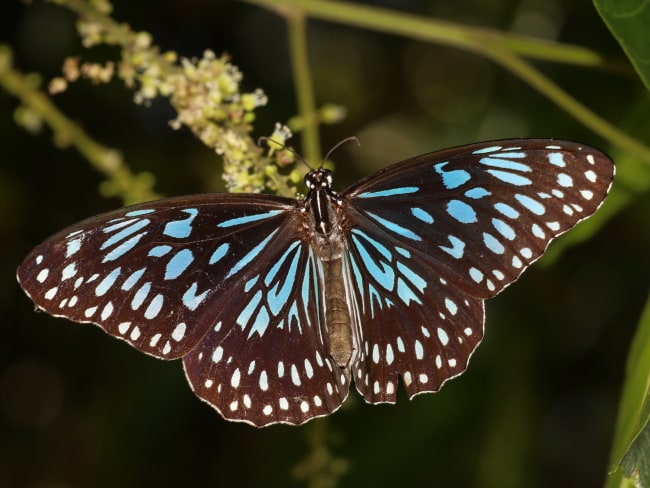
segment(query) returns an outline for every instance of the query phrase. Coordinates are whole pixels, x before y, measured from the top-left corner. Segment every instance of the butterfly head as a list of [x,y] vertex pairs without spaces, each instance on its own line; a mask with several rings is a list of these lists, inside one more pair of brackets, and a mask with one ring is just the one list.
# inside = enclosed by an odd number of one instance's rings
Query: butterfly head
[[332,186],[333,178],[331,171],[323,168],[321,168],[311,171],[305,176],[304,180],[305,184],[310,191],[315,190],[330,190]]

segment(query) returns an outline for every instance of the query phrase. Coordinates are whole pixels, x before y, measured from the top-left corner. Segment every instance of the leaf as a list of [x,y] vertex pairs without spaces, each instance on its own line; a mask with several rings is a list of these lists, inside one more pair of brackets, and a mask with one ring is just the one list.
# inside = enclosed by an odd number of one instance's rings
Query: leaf
[[621,467],[626,477],[631,479],[640,487],[646,487],[650,486],[650,424],[649,420],[650,412],[650,397],[647,393],[641,415],[641,425],[633,440],[627,449],[621,461]]
[[650,90],[650,28],[650,4],[645,0],[594,0],[595,7],[604,21],[627,55],[648,90]]
[[[626,378],[620,405],[612,454],[612,458],[615,462],[613,468],[613,474],[608,480],[607,487],[613,487],[632,486],[645,488],[650,486],[650,298],[649,298],[639,324],[631,349],[627,364]],[[622,475],[626,476],[629,480],[623,480]]]

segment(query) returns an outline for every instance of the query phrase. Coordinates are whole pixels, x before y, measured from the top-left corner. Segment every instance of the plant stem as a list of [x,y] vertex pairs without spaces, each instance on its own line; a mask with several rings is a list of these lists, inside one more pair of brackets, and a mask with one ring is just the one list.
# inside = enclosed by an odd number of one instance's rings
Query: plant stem
[[312,77],[309,65],[309,59],[307,49],[307,36],[306,19],[302,12],[294,10],[286,15],[288,26],[293,75],[295,81],[298,111],[304,124],[302,134],[303,155],[308,162],[317,163],[322,159],[318,130],[318,119],[316,115],[316,106],[314,97]]

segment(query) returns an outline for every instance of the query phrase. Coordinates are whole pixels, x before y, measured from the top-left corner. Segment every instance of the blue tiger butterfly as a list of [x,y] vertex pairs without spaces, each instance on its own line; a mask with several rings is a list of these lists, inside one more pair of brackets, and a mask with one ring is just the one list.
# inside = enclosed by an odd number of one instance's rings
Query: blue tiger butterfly
[[385,168],[361,180],[340,193],[332,189],[332,172],[319,167],[304,177],[308,192],[304,200],[257,194],[209,194],[170,198],[127,207],[92,217],[55,234],[33,250],[17,270],[18,281],[40,310],[75,321],[93,323],[143,352],[162,359],[181,359],[192,390],[227,419],[261,427],[275,423],[298,424],[336,411],[347,396],[351,382],[368,403],[395,403],[399,380],[409,396],[438,391],[446,380],[462,374],[484,333],[484,300],[497,295],[543,254],[551,241],[597,211],[608,193],[616,168],[602,152],[578,143],[544,139],[512,139],[467,145],[418,156]]

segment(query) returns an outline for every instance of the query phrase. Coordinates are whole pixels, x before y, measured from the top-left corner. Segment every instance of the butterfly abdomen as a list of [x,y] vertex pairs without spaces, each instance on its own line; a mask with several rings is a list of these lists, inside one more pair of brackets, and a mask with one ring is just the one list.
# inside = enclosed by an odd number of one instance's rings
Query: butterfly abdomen
[[329,344],[329,353],[339,367],[346,368],[352,356],[353,350],[353,344],[351,323],[348,303],[347,303],[342,270],[342,258],[339,257],[323,262],[325,298],[325,319]]

